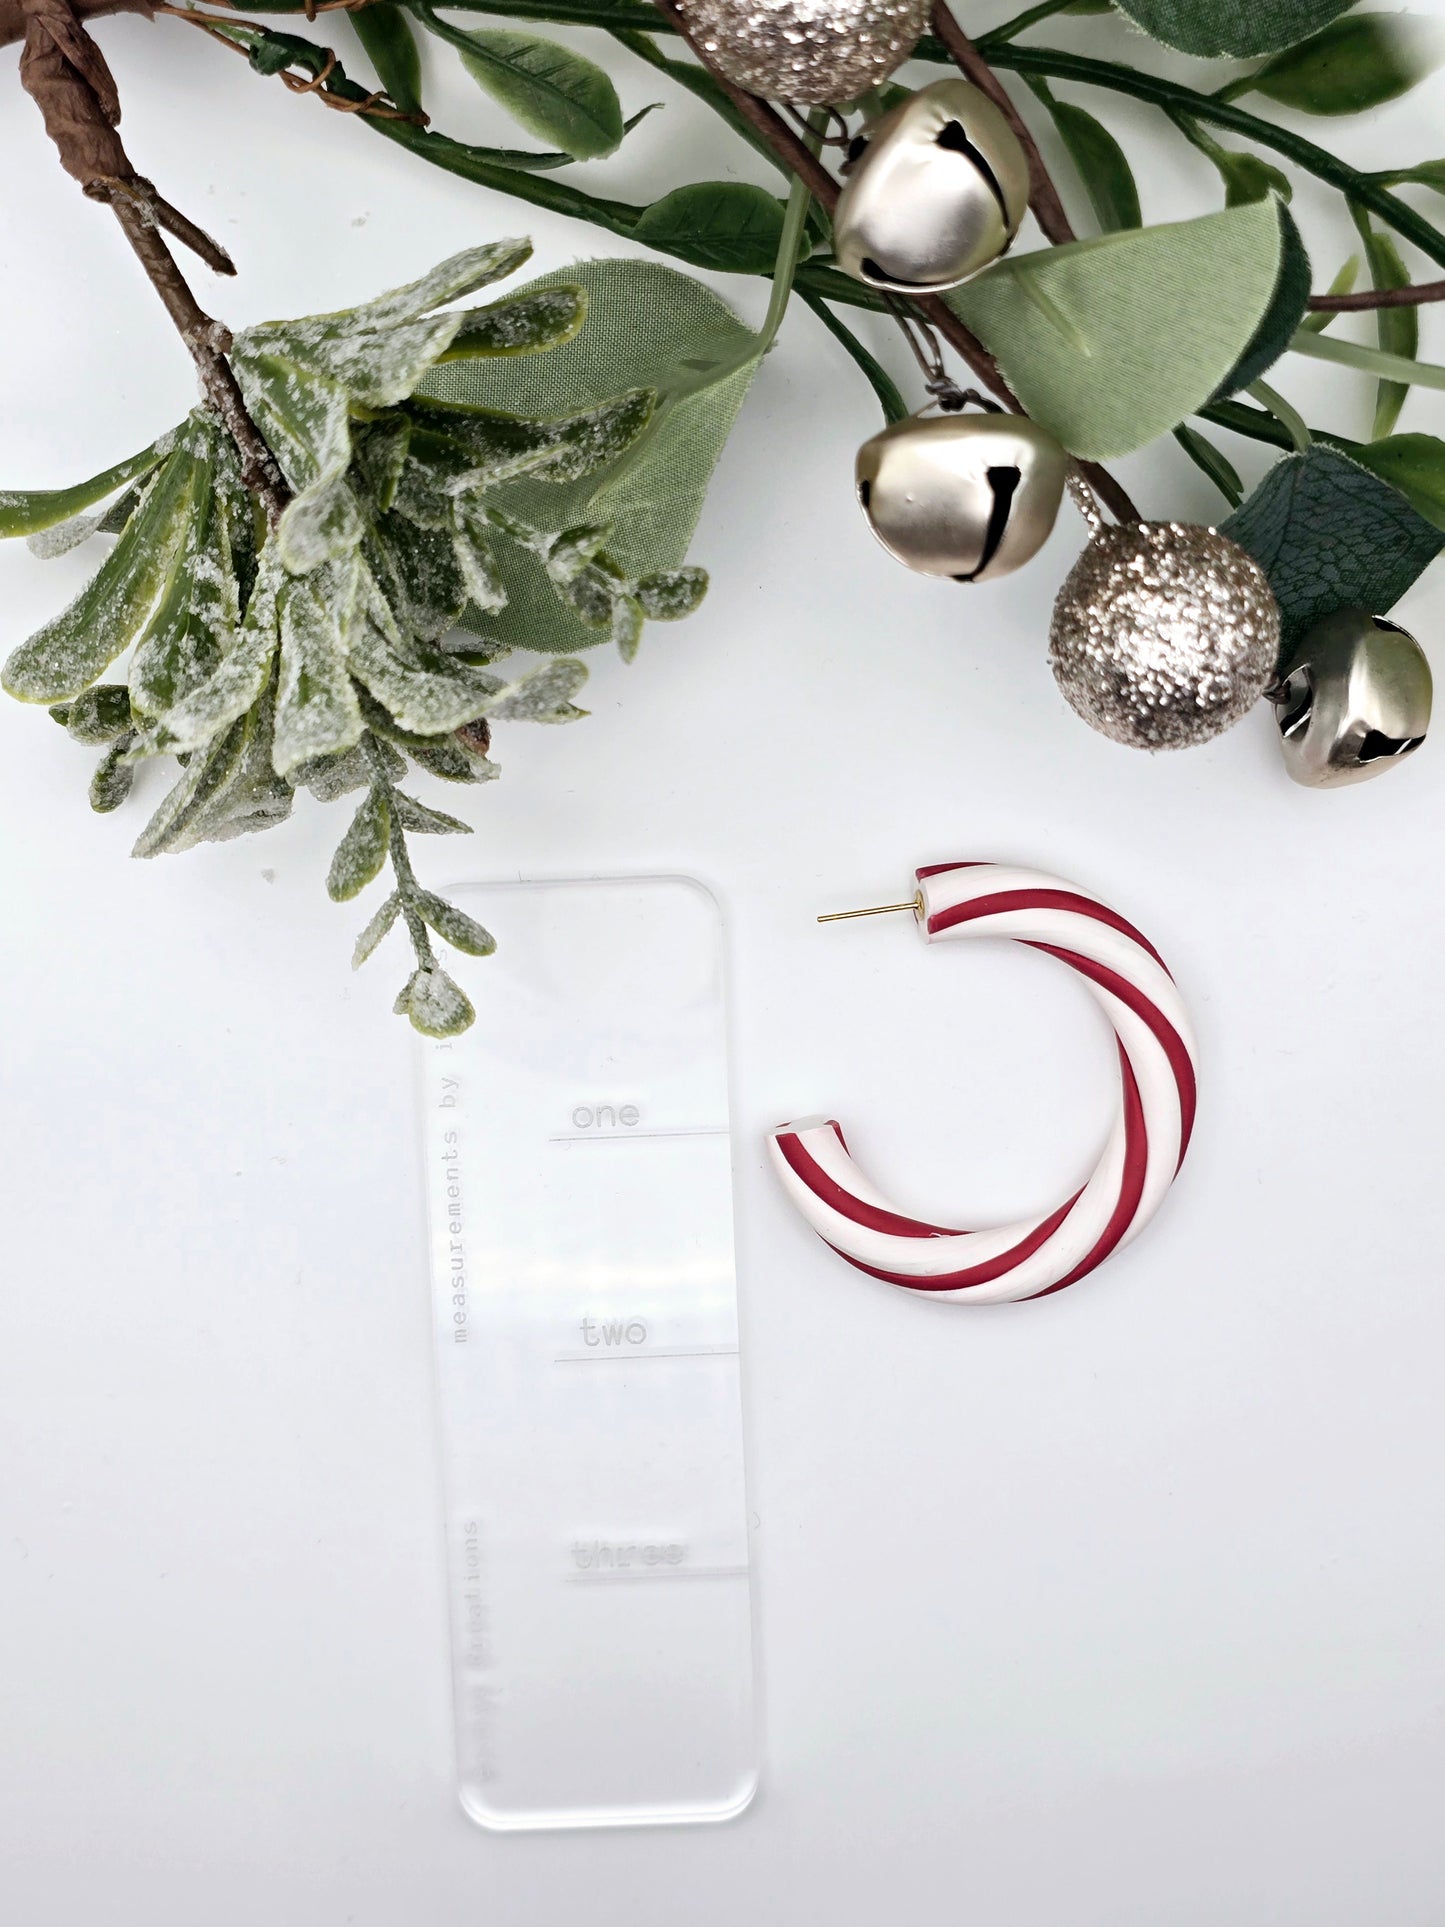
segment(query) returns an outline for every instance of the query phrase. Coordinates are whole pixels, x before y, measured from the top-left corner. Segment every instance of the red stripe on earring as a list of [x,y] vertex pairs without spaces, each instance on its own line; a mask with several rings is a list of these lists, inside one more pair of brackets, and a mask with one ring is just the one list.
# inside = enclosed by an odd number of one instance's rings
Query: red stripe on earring
[[867,1203],[851,1194],[824,1170],[804,1147],[796,1134],[778,1134],[775,1139],[785,1161],[804,1185],[823,1202],[843,1216],[867,1229],[906,1237],[923,1239],[961,1235],[955,1229],[928,1224]]
[[936,876],[977,867],[990,867],[986,860],[970,860],[972,861],[944,863],[921,867],[915,871],[916,880],[923,882]]
[[932,1292],[953,1290],[989,1282],[1013,1269],[1036,1252],[1062,1224],[1082,1194],[1082,1188],[1012,1248],[991,1259],[957,1272],[923,1278],[895,1273],[871,1266],[824,1239],[835,1252],[856,1268],[877,1279],[915,1291]]
[[1041,941],[1023,939],[1029,946],[1054,956],[1115,995],[1147,1025],[1163,1049],[1177,1084],[1181,1115],[1181,1142],[1177,1169],[1182,1163],[1191,1138],[1197,1107],[1197,1084],[1192,1060],[1183,1039],[1163,1014],[1143,993],[1116,972],[1073,951]]
[[1148,1139],[1141,1098],[1133,1070],[1121,1041],[1119,1045],[1125,1131],[1125,1148],[1120,1197],[1110,1218],[1094,1247],[1066,1276],[1050,1286],[1029,1295],[1025,1302],[1057,1292],[1075,1283],[1101,1264],[1115,1249],[1133,1221],[1141,1199],[1148,1166]]
[[1108,926],[1135,942],[1172,978],[1164,961],[1155,948],[1141,932],[1116,912],[1101,904],[1069,891],[1048,889],[1018,889],[972,900],[939,912],[928,920],[929,934],[940,934],[963,923],[992,915],[1032,909],[1065,911],[1085,916]]

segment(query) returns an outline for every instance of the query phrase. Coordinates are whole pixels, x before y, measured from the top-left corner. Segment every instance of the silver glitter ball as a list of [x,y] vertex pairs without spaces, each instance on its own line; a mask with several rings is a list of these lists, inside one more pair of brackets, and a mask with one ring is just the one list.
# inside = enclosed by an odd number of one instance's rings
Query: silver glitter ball
[[931,17],[928,0],[729,0],[680,0],[682,11],[704,54],[726,77],[752,93],[796,103],[825,105],[849,101],[881,83],[910,55]]
[[855,470],[858,498],[877,540],[900,562],[923,573],[974,583],[1007,575],[1028,561],[1049,538],[1060,504],[1070,459],[1055,438],[1028,417],[993,411],[977,414],[917,415],[888,427],[861,445]]
[[1313,788],[1328,788],[1361,782],[1397,765],[1423,743],[1429,726],[1433,694],[1431,668],[1418,643],[1403,629],[1358,607],[1346,607],[1312,624],[1285,657],[1274,698],[1286,769],[1295,781]]
[[849,146],[846,182],[833,217],[837,264],[854,279],[894,292],[943,291],[956,286],[1008,250],[1028,206],[1029,169],[1022,146],[999,108],[970,82],[953,78],[928,85],[864,128]]
[[1212,528],[1147,522],[1105,527],[1095,533],[1057,597],[1050,633],[1050,662],[1060,690],[1077,713],[1095,729],[1121,744],[1150,750],[1180,748],[1207,741],[1238,722],[1272,681],[1279,646],[1280,612],[1263,571],[1240,547]]

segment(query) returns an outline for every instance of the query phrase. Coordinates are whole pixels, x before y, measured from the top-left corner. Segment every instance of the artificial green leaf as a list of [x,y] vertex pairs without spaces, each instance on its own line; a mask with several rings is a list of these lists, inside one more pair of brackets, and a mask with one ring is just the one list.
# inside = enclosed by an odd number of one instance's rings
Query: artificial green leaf
[[237,340],[248,345],[262,345],[268,336],[299,336],[311,342],[329,333],[337,336],[389,331],[512,274],[531,257],[531,242],[524,238],[509,238],[465,249],[439,263],[417,279],[349,309],[327,312],[304,318],[263,323],[246,330]]
[[638,438],[650,421],[656,401],[654,392],[639,388],[566,416],[545,421],[518,417],[497,409],[415,399],[406,405],[413,428],[450,443],[467,458],[453,485],[473,489],[493,486],[527,475],[548,482],[575,481],[616,459]]
[[193,833],[195,818],[226,788],[240,767],[252,726],[250,716],[239,718],[214,739],[192,755],[177,783],[163,800],[131,851],[138,859],[177,852],[193,846],[200,838]]
[[[1351,255],[1337,272],[1330,284],[1328,291],[1331,295],[1347,294],[1353,292],[1362,262],[1358,255]],[[1337,318],[1338,311],[1323,310],[1306,314],[1301,324],[1302,328],[1311,332],[1321,332]]]
[[346,749],[358,742],[364,726],[346,663],[353,630],[361,626],[357,618],[358,573],[354,565],[332,563],[306,576],[292,578],[279,597],[280,673],[273,755],[276,772],[284,777],[304,761]]
[[370,786],[374,780],[374,773],[363,743],[359,743],[348,750],[298,764],[290,773],[290,781],[298,788],[307,788],[319,801],[332,802],[342,796]]
[[[757,367],[757,339],[712,292],[691,277],[655,261],[614,259],[579,264],[533,285],[579,284],[588,298],[588,322],[573,340],[543,356],[440,367],[424,378],[422,391],[458,401],[489,401],[521,414],[548,415],[566,400],[576,406],[638,388],[654,390],[659,401],[646,430],[617,463],[573,484],[543,485],[527,481],[509,485],[500,498],[534,523],[554,530],[589,522],[610,523],[609,549],[627,574],[640,578],[682,564],[712,473]],[[603,636],[560,607],[538,556],[502,543],[495,558],[508,600],[507,635],[528,649],[565,654],[595,646]]]
[[359,621],[351,650],[351,666],[358,679],[391,714],[401,728],[422,737],[443,735],[487,712],[488,705],[503,686],[501,679],[433,652],[412,651],[415,661],[408,661],[399,637],[389,636],[370,618]]
[[1117,140],[1094,116],[1073,104],[1058,100],[1044,80],[1031,79],[1029,83],[1036,95],[1044,102],[1088,195],[1101,230],[1108,232],[1141,227],[1142,218],[1137,187],[1129,162]]
[[1283,231],[1275,203],[1257,203],[1188,221],[1112,235],[1003,260],[945,298],[993,352],[1025,409],[1077,455],[1104,460],[1139,448],[1199,409],[1237,365],[1271,305],[1279,278]]
[[1244,353],[1213,398],[1217,401],[1250,386],[1286,351],[1305,316],[1311,288],[1311,265],[1294,219],[1282,202],[1275,202],[1281,227],[1281,245],[1278,274],[1272,299]]
[[495,721],[529,721],[552,723],[574,720],[583,713],[572,706],[570,699],[586,681],[588,672],[582,663],[568,659],[556,659],[512,683],[490,702],[485,713]]
[[1407,498],[1417,512],[1438,529],[1445,530],[1445,440],[1424,433],[1407,433],[1389,436],[1357,448],[1354,458],[1391,485]]
[[306,366],[269,346],[258,346],[249,339],[249,334],[237,337],[232,360],[248,406],[292,488],[298,490],[343,475],[350,459],[349,409],[347,392],[340,382],[318,368]]
[[405,417],[398,414],[387,414],[370,421],[352,424],[353,455],[367,490],[378,509],[384,512],[392,507],[408,453],[410,426]]
[[170,582],[133,654],[128,678],[132,707],[139,718],[159,718],[207,680],[230,650],[240,617],[238,591],[225,520],[214,486],[216,472],[209,461],[198,462],[190,496],[184,544]]
[[417,892],[413,899],[414,906],[428,925],[450,945],[468,955],[484,957],[494,954],[496,947],[495,939],[479,922],[437,895],[424,890]]
[[426,805],[402,791],[394,791],[392,801],[395,819],[406,832],[417,834],[470,834],[472,826],[460,819]]
[[191,828],[196,841],[225,841],[273,827],[288,818],[294,803],[294,789],[276,774],[273,763],[275,702],[273,686],[268,687],[250,714],[250,737],[234,777],[210,805],[200,811]]
[[90,806],[98,813],[109,813],[120,807],[127,799],[133,786],[135,774],[134,766],[123,760],[127,739],[122,737],[112,744],[100,761],[92,777],[89,792]]
[[446,351],[438,359],[439,363],[471,357],[528,354],[556,347],[573,338],[586,320],[587,306],[585,293],[579,286],[565,285],[540,289],[464,314],[461,326]]
[[609,639],[617,648],[624,662],[635,660],[640,644],[644,625],[644,616],[640,605],[631,594],[623,594],[614,598],[609,625]]
[[449,529],[434,530],[418,526],[396,512],[377,518],[365,547],[366,557],[388,604],[404,629],[428,642],[438,639],[457,624],[467,607],[467,588],[459,567]]
[[4,666],[3,687],[23,701],[53,703],[74,697],[91,684],[133,642],[168,583],[183,542],[197,463],[186,447],[180,447],[169,456],[147,497],[94,577],[62,613],[16,649]]
[[512,29],[481,29],[455,35],[463,64],[478,84],[499,101],[528,132],[555,145],[577,159],[601,158],[613,152],[623,139],[623,117],[614,85],[602,69],[572,50],[548,39]]
[[1363,13],[1340,18],[1309,39],[1282,52],[1226,90],[1225,98],[1256,91],[1277,103],[1308,114],[1334,116],[1361,113],[1405,94],[1439,65],[1444,49],[1440,24],[1403,14]]
[[1445,545],[1445,535],[1425,520],[1398,490],[1340,451],[1316,443],[1306,452],[1279,460],[1242,506],[1220,526],[1264,568],[1280,606],[1285,647],[1315,619],[1346,605],[1360,605],[1381,616],[1402,596]]
[[424,967],[414,971],[394,1006],[397,1014],[408,1016],[414,1028],[424,1035],[436,1038],[455,1036],[466,1030],[475,1020],[475,1011],[467,997],[445,971],[436,966]]
[[[1356,223],[1363,243],[1373,285],[1377,290],[1396,289],[1410,285],[1410,273],[1392,236],[1375,228],[1363,210],[1355,210]],[[1419,350],[1419,315],[1416,307],[1379,308],[1375,316],[1378,344],[1382,350],[1414,360]],[[1408,392],[1408,383],[1383,379],[1378,383],[1371,440],[1379,440],[1389,435],[1397,423]]]
[[266,687],[278,645],[278,601],[281,585],[289,581],[274,544],[268,544],[262,555],[259,574],[234,645],[211,676],[166,713],[163,724],[164,746],[183,753],[197,748],[254,706]]
[[1426,162],[1404,169],[1387,171],[1373,177],[1382,185],[1391,186],[1406,184],[1423,185],[1445,195],[1445,159]]
[[384,901],[357,938],[352,955],[352,970],[358,969],[372,954],[394,925],[402,909],[402,900],[399,893],[393,892]]
[[645,616],[650,620],[672,621],[691,615],[700,604],[708,587],[707,571],[697,567],[687,567],[674,570],[656,572],[640,579],[634,585],[634,592]]
[[1173,430],[1174,437],[1199,469],[1214,483],[1232,507],[1237,507],[1243,499],[1243,484],[1236,470],[1220,450],[1204,436],[1187,424],[1181,424]]
[[1118,7],[1151,36],[1166,45],[1193,55],[1247,57],[1291,47],[1347,10],[1355,0],[1117,0]]
[[175,438],[168,434],[138,453],[83,482],[62,489],[24,491],[0,490],[0,537],[27,536],[62,524],[129,483],[149,473],[170,451]]
[[390,806],[386,790],[378,784],[369,789],[359,804],[352,821],[334,855],[327,879],[328,894],[335,901],[350,900],[374,879],[385,863],[389,848],[390,826]]
[[451,497],[452,540],[457,566],[472,607],[482,614],[494,613],[506,605],[507,596],[498,569],[488,518],[481,500],[465,495]]
[[644,209],[632,229],[636,238],[650,247],[704,268],[750,274],[770,273],[776,259],[782,234],[783,208],[779,200],[760,187],[740,182],[699,182],[675,189]]
[[1288,177],[1277,168],[1252,154],[1226,148],[1193,117],[1176,112],[1172,118],[1189,141],[1212,162],[1225,184],[1225,207],[1232,207],[1263,199],[1274,193],[1287,204],[1292,199],[1293,187]]
[[388,0],[372,0],[370,4],[349,13],[350,22],[391,100],[402,113],[415,116],[422,113],[420,60],[416,42],[406,10]]
[[107,746],[132,729],[132,718],[129,690],[124,684],[96,685],[81,694],[61,711],[52,710],[52,715],[63,721],[72,739],[87,746]]
[[294,496],[282,513],[275,538],[286,566],[293,574],[304,574],[326,562],[339,559],[355,549],[361,540],[364,525],[360,507],[345,474],[319,481]]

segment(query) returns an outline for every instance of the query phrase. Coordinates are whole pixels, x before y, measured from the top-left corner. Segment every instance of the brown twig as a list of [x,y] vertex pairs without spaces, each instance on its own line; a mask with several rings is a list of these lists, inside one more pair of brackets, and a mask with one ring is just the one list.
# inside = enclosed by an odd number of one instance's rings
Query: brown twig
[[[736,86],[710,62],[691,34],[689,21],[673,0],[656,0],[656,5],[727,94],[733,105],[793,173],[803,180],[819,204],[830,214],[835,210],[840,190],[837,183],[783,118],[768,103]],[[952,346],[977,377],[1014,413],[1024,412],[988,350],[941,298],[934,296],[912,297],[912,302],[931,327]],[[1111,512],[1121,521],[1141,521],[1140,511],[1119,482],[1102,466],[1091,462],[1079,464],[1092,487]]]
[[962,74],[998,105],[1026,153],[1030,183],[1029,206],[1046,238],[1053,244],[1069,244],[1077,238],[1029,128],[1000,81],[956,21],[947,0],[934,0],[932,14],[933,30]]
[[[390,102],[383,88],[353,100],[332,91],[328,83],[339,62],[333,49],[318,49],[323,63],[314,75],[304,75],[281,69],[278,76],[289,90],[299,94],[315,94],[326,107],[346,113],[400,121],[427,128],[431,118],[425,113],[407,113]],[[222,19],[192,6],[174,6],[166,0],[152,0],[154,13],[182,20],[205,31],[211,38],[245,58],[248,49],[227,32],[227,27],[240,28],[263,35],[271,31],[264,24],[240,18]],[[327,0],[313,12],[356,11],[373,0]],[[214,0],[217,5],[229,5],[229,0]]]
[[1445,279],[1398,288],[1365,290],[1359,293],[1311,295],[1307,305],[1312,312],[1364,312],[1386,308],[1412,307],[1445,300]]
[[120,104],[113,77],[103,56],[68,0],[20,0],[26,24],[20,67],[22,83],[35,101],[64,168],[91,198],[108,203],[197,365],[204,397],[225,423],[240,453],[242,477],[274,523],[289,500],[289,491],[272,453],[250,415],[226,354],[232,342],[228,330],[201,309],[161,233],[162,227],[187,244],[219,272],[235,272],[227,252],[159,196],[150,183],[134,171],[119,137]]

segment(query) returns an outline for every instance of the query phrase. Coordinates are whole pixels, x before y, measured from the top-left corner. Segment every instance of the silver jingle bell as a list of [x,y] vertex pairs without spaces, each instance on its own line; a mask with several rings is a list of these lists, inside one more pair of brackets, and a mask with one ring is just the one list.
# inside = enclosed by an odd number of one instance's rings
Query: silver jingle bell
[[1238,722],[1270,684],[1279,650],[1280,613],[1265,573],[1245,551],[1217,530],[1199,525],[1143,522],[1098,527],[1058,594],[1051,625],[1049,655],[1056,682],[1071,707],[1097,731],[1124,745],[1151,750],[1180,748],[1207,741]]
[[888,427],[861,445],[855,466],[856,492],[876,538],[897,560],[922,573],[970,583],[1004,577],[1034,557],[1053,529],[1067,476],[1069,457],[1051,434],[1027,417],[990,411],[982,414],[915,415]]
[[682,11],[704,54],[729,80],[753,93],[800,104],[828,105],[853,99],[882,82],[911,55],[930,17],[930,0],[679,0]]
[[1408,757],[1426,737],[1432,706],[1432,674],[1423,650],[1405,630],[1358,607],[1346,607],[1313,624],[1286,655],[1276,687],[1269,692],[1275,704],[1286,770],[1298,784],[1329,789],[1368,780]]
[[1029,170],[1023,148],[1001,111],[982,91],[962,79],[949,79],[928,85],[863,129],[850,146],[846,181],[833,216],[836,262],[850,276],[874,287],[905,294],[944,291],[957,285],[1008,250],[1028,206]]

